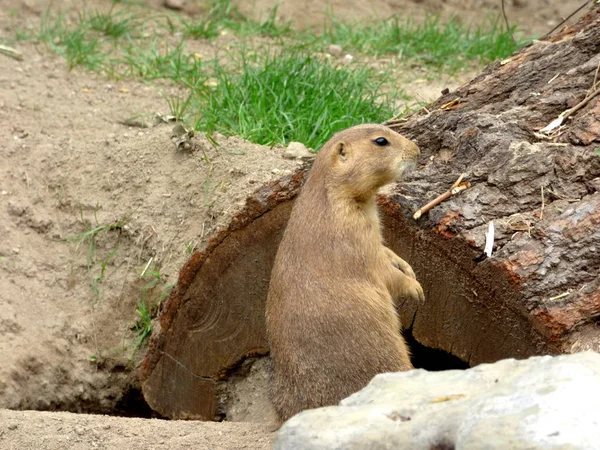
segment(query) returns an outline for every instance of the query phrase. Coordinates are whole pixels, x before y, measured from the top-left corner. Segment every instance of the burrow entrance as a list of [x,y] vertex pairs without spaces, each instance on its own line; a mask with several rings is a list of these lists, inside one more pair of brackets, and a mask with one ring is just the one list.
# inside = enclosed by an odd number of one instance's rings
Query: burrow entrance
[[[144,397],[153,410],[166,417],[182,419],[216,420],[228,409],[222,385],[235,378],[231,369],[249,357],[259,357],[268,354],[264,325],[264,306],[273,261],[296,194],[304,178],[304,172],[300,171],[258,190],[226,229],[213,239],[205,251],[194,254],[181,271],[178,284],[164,308],[161,318],[161,333],[153,338],[141,372]],[[466,242],[445,237],[430,230],[420,229],[412,219],[405,217],[398,202],[388,196],[380,200],[385,241],[394,251],[411,263],[425,290],[426,300],[423,305],[402,305],[399,316],[411,349],[415,366],[433,370],[458,369],[510,357],[521,358],[545,352],[545,342],[520,311],[512,308],[517,295],[504,274],[488,261],[481,261]]]

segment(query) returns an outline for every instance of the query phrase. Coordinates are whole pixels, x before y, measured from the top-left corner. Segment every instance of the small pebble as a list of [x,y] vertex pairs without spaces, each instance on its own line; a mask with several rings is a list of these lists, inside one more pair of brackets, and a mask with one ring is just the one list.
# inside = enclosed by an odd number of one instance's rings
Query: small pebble
[[315,158],[316,155],[309,150],[305,145],[299,142],[291,142],[288,146],[284,151],[282,156],[286,159],[294,159],[309,160]]
[[333,56],[335,57],[339,57],[342,55],[343,51],[342,47],[338,45],[333,44],[328,47],[328,53]]
[[184,0],[164,0],[163,4],[166,8],[174,10],[182,10],[184,6]]

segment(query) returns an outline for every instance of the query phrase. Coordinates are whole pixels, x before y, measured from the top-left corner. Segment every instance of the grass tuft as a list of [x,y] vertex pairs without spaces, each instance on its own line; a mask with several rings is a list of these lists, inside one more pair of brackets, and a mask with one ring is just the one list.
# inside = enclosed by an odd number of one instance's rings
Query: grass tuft
[[87,22],[89,28],[103,35],[115,39],[128,36],[135,27],[134,18],[132,15],[122,12],[118,12],[114,13],[111,8],[110,13],[93,12],[87,18],[84,14],[80,14],[80,22],[83,23]]
[[138,316],[137,321],[135,325],[135,331],[138,338],[134,348],[134,351],[143,343],[145,339],[149,337],[152,333],[152,318],[146,301],[143,295],[142,297],[138,302],[136,312]]
[[[125,10],[79,14],[76,23],[70,23],[62,12],[51,18],[45,14],[38,38],[67,59],[70,68],[80,66],[105,73],[114,78],[131,77],[146,80],[166,79],[189,88],[189,94],[166,99],[171,112],[180,121],[195,118],[194,129],[208,134],[218,132],[228,135],[238,135],[253,142],[266,145],[287,143],[296,139],[318,149],[333,132],[359,123],[383,121],[396,114],[394,99],[407,98],[400,92],[388,89],[393,83],[366,67],[336,66],[318,55],[317,48],[333,43],[360,54],[396,54],[403,60],[449,72],[472,66],[472,60],[482,62],[505,57],[518,48],[513,38],[514,29],[505,30],[496,20],[489,28],[472,30],[455,19],[443,24],[436,18],[429,18],[419,24],[394,18],[372,24],[346,24],[336,21],[319,36],[304,32],[291,36],[289,24],[280,24],[275,7],[263,21],[252,21],[241,14],[230,0],[213,0],[205,17],[199,21],[190,21],[176,15],[142,19]],[[214,38],[226,29],[234,31],[238,36],[259,35],[277,37],[288,35],[288,40],[277,41],[284,46],[279,52],[267,51],[260,56],[253,55],[254,48],[236,50],[224,65],[219,58],[203,63],[198,55],[185,50],[185,38]]]
[[492,22],[488,28],[477,27],[474,31],[454,18],[443,25],[437,17],[429,17],[419,24],[409,21],[400,21],[396,16],[376,24],[346,24],[336,21],[323,34],[324,42],[337,44],[347,49],[353,49],[365,53],[378,55],[395,53],[401,57],[411,59],[418,63],[431,66],[447,68],[451,70],[459,69],[466,61],[475,60],[489,61],[507,56],[522,46],[525,42],[517,43],[513,37],[515,31],[514,27],[507,30],[500,26],[498,20]]
[[295,51],[284,51],[276,55],[271,53],[263,58],[238,57],[236,71],[215,64],[213,68],[216,85],[210,92],[201,91],[195,128],[210,133],[217,131],[227,135],[238,135],[253,142],[268,145],[298,140],[313,148],[319,148],[333,132],[360,123],[382,121],[394,115],[392,99],[395,93],[384,95],[380,92],[381,85],[369,70],[362,68],[335,67],[308,54],[299,54]]
[[115,62],[123,68],[119,71],[123,76],[136,77],[146,80],[167,79],[184,84],[190,87],[196,87],[203,84],[208,76],[203,72],[201,60],[185,51],[183,41],[173,48],[161,43],[159,39],[155,39],[149,46],[141,46],[135,43],[123,48],[123,58]]
[[[109,224],[100,224],[82,233],[67,237],[67,240],[77,242],[76,250],[83,245],[87,245],[86,260],[86,269],[89,274],[98,261],[100,264],[100,269],[98,274],[92,276],[91,285],[95,295],[95,302],[99,297],[100,293],[99,284],[104,279],[107,266],[111,259],[115,256],[118,251],[118,244],[105,258],[98,258],[96,253],[97,245],[97,240],[102,233],[106,233],[117,230],[121,231],[127,219],[123,219]],[[96,224],[98,222],[96,216]]]
[[278,6],[276,6],[270,11],[265,19],[260,21],[254,21],[249,19],[239,12],[236,6],[232,5],[232,0],[214,0],[206,16],[200,20],[196,19],[187,21],[182,19],[181,24],[183,28],[183,33],[186,37],[190,37],[198,39],[212,39],[216,37],[225,30],[230,30],[238,34],[242,37],[256,35],[260,35],[270,37],[280,37],[290,33],[291,27],[289,23],[279,23],[277,16]]

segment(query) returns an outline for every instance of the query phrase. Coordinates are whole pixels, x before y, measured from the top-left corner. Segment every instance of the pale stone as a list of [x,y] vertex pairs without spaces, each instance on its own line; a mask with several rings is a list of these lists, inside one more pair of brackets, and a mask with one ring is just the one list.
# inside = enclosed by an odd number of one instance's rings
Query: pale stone
[[398,449],[429,450],[433,448],[446,449],[569,449],[573,450],[600,449],[600,353],[587,352],[571,355],[535,357],[520,361],[512,359],[482,365],[463,371],[428,372],[420,369],[407,372],[377,375],[365,389],[344,400],[337,406],[306,411],[297,415],[284,424],[277,436],[274,449],[320,450],[351,449]]
[[305,145],[299,142],[291,142],[288,146],[283,153],[283,157],[286,159],[299,159],[304,161],[313,159],[316,155],[309,150]]
[[338,45],[334,44],[330,44],[328,48],[328,53],[333,56],[335,57],[339,57],[342,55],[343,51],[342,47]]

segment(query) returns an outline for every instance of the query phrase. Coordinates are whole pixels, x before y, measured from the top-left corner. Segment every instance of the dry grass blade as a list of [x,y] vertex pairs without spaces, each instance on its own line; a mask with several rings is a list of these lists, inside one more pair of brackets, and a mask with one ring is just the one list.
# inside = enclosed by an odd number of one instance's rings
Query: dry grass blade
[[11,47],[6,46],[4,45],[0,45],[0,53],[1,53],[14,59],[21,61],[24,59],[23,54],[19,51]]

